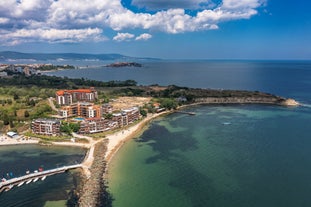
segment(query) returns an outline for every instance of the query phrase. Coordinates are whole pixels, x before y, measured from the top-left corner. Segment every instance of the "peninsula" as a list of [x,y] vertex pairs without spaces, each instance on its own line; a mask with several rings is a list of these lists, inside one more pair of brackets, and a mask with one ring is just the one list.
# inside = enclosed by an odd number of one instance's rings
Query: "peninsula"
[[[91,203],[97,206],[100,199],[99,195],[104,195],[107,202],[109,202],[109,194],[105,192],[106,184],[103,178],[106,170],[106,166],[109,161],[126,140],[136,136],[141,133],[145,125],[155,118],[164,114],[174,112],[184,106],[203,104],[265,104],[285,106],[294,106],[299,104],[295,100],[257,91],[204,89],[183,87],[173,85],[169,86],[138,86],[135,81],[131,80],[120,82],[105,82],[35,75],[26,76],[22,74],[13,74],[9,77],[1,78],[0,102],[4,110],[0,114],[1,131],[6,132],[14,131],[19,135],[21,140],[15,142],[27,143],[23,140],[32,140],[28,143],[34,143],[35,139],[44,144],[58,144],[85,147],[89,149],[86,158],[82,164],[85,175],[85,181],[79,202],[80,206],[86,206]],[[13,90],[15,94],[9,94]],[[44,125],[50,127],[40,127]]]

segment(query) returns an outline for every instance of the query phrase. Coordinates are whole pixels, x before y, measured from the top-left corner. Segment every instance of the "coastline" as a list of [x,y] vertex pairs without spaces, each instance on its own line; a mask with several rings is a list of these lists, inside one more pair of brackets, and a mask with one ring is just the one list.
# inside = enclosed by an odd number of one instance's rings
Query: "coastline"
[[105,159],[108,165],[114,156],[123,145],[125,142],[135,137],[144,132],[144,127],[145,127],[154,119],[159,117],[174,112],[172,111],[165,111],[160,113],[154,114],[150,114],[138,123],[134,125],[113,134],[108,135],[106,138],[108,141],[107,146],[107,150],[105,155]]
[[38,144],[39,142],[39,140],[35,139],[22,140],[11,138],[3,137],[0,141],[0,146],[15,145],[31,144]]

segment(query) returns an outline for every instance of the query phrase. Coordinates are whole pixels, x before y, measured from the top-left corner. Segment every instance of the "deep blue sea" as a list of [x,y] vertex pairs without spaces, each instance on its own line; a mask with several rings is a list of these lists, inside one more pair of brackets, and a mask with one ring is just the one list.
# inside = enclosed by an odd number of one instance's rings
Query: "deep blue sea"
[[[51,75],[85,78],[104,81],[133,79],[142,85],[158,84],[163,85],[174,85],[203,88],[257,90],[295,99],[304,105],[299,107],[286,107],[263,105],[225,105],[199,106],[186,109],[195,112],[196,116],[190,116],[183,114],[172,114],[155,120],[143,134],[135,139],[126,142],[110,163],[108,171],[109,191],[113,199],[112,206],[117,207],[150,207],[154,206],[169,207],[273,207],[277,206],[288,207],[311,207],[311,141],[310,137],[311,131],[311,61],[158,61],[156,62],[143,62],[143,68],[110,68],[97,66],[105,63],[93,62],[80,62],[75,65],[89,67],[82,69],[66,70],[47,73]],[[41,199],[45,200],[47,194],[53,198],[47,189],[43,195],[38,195]],[[17,165],[21,162],[12,158],[11,165]],[[43,206],[41,202],[34,206]]]
[[[149,85],[153,84],[166,85],[174,85],[201,88],[228,89],[257,90],[276,94],[288,97],[292,97],[310,103],[308,96],[308,92],[311,87],[311,61],[161,61],[155,62],[142,62],[143,67],[139,68],[131,67],[118,68],[100,67],[97,65],[104,65],[108,63],[91,62],[79,63],[83,66],[89,65],[87,69],[77,69],[52,72],[47,73],[51,75],[64,76],[78,78],[82,77],[84,78],[102,81],[117,80],[125,80],[129,79],[136,80],[141,85]],[[92,65],[97,66],[92,68]]]

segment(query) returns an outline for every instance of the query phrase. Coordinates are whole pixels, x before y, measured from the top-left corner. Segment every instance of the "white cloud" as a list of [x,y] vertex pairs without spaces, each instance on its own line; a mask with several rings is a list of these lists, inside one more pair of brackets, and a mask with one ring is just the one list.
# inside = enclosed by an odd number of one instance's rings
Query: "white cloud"
[[[140,7],[161,8],[166,8],[152,13],[144,12],[135,12],[123,7],[120,0],[18,0],[0,0],[0,44],[10,44],[7,42],[12,42],[19,43],[31,41],[66,42],[97,41],[108,40],[103,33],[104,29],[108,28],[120,32],[112,39],[118,41],[122,41],[136,38],[137,40],[150,39],[151,35],[137,36],[135,29],[142,30],[149,34],[155,30],[172,34],[214,29],[218,29],[220,23],[226,21],[232,21],[240,19],[247,19],[257,14],[257,9],[264,4],[265,0],[222,0],[219,4],[212,7],[207,7],[216,1],[210,0],[172,0],[168,1],[162,0],[133,0],[132,3]],[[185,12],[185,9],[194,9],[191,15]]]
[[140,35],[135,38],[135,40],[147,40],[153,37],[151,36],[153,35],[146,33],[144,33]]
[[47,42],[71,42],[94,41],[101,41],[106,38],[101,35],[103,30],[96,28],[92,29],[88,28],[86,29],[73,29],[69,30],[49,29],[46,30],[42,29],[23,29],[17,30],[12,33],[6,33],[0,30],[0,35],[7,40],[5,44],[8,45],[14,45],[18,43],[39,41],[40,42],[44,41]]
[[117,34],[114,38],[113,36],[113,40],[121,42],[121,41],[125,41],[133,39],[135,36],[135,35],[128,33],[117,33]]
[[264,1],[262,0],[223,0],[223,4],[222,7],[226,9],[232,9],[255,8],[259,7],[260,5],[264,3]]
[[0,24],[5,24],[9,22],[10,20],[11,19],[5,18],[1,18],[0,16]]

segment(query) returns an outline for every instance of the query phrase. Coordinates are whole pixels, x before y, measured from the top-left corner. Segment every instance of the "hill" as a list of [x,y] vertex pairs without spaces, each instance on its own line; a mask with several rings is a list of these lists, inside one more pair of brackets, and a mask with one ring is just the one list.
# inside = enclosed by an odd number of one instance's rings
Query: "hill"
[[17,60],[33,60],[38,61],[59,60],[61,59],[66,60],[117,60],[127,60],[132,59],[130,60],[141,59],[139,60],[146,59],[153,59],[151,58],[140,58],[127,56],[120,54],[92,54],[70,53],[23,53],[11,51],[3,51],[1,52],[0,53],[0,61]]

